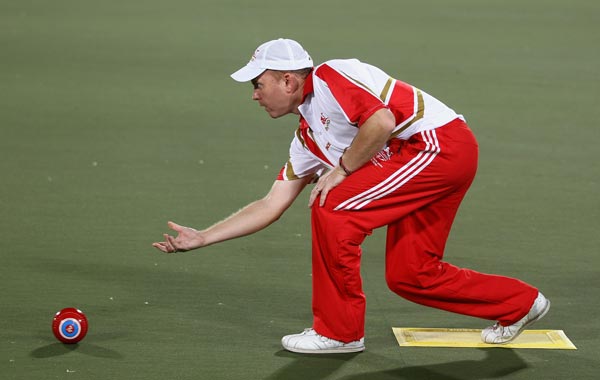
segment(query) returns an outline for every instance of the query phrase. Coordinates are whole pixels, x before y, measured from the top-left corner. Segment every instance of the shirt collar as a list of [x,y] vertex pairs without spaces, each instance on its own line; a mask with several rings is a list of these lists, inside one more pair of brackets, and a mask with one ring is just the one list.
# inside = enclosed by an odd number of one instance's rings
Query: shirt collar
[[302,102],[303,104],[305,100],[308,95],[312,94],[314,90],[313,81],[313,76],[314,68],[308,75],[305,80],[303,90]]

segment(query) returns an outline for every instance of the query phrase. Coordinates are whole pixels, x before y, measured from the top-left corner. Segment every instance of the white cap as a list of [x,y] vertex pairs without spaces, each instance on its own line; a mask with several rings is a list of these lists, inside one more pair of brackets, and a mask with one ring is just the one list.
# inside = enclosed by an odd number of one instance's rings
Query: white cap
[[298,42],[288,39],[279,38],[279,39],[266,42],[259,46],[254,53],[247,65],[232,74],[231,77],[238,82],[247,82],[259,76],[267,69],[284,71],[289,70],[295,70],[313,67],[313,62],[310,56]]

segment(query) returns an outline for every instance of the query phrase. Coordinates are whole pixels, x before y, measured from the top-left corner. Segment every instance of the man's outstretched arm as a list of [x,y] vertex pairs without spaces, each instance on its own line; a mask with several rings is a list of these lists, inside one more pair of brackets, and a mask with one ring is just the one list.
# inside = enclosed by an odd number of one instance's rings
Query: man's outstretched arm
[[199,230],[179,225],[173,222],[168,222],[168,226],[177,233],[177,237],[168,234],[164,234],[165,241],[152,243],[155,248],[167,253],[196,249],[227,240],[251,234],[261,230],[273,223],[287,210],[303,189],[311,180],[310,176],[301,179],[289,181],[276,180],[269,193],[263,198],[249,204],[229,217],[203,230]]

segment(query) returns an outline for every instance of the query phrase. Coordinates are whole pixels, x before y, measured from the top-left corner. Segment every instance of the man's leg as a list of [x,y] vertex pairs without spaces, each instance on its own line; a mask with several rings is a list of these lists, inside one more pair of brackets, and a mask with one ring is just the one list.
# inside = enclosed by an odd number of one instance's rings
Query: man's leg
[[314,206],[312,210],[312,219],[313,241],[312,245],[313,309],[314,320],[313,327],[319,334],[344,342],[349,342],[358,340],[364,337],[365,297],[362,288],[362,282],[360,273],[361,245],[366,235],[370,232],[353,223],[344,213],[337,212],[325,207]]
[[424,305],[466,315],[498,321],[505,324],[512,324],[528,313],[538,293],[537,289],[517,279],[502,276],[486,274],[467,269],[460,268],[442,261],[445,245],[450,229],[451,224],[464,193],[457,192],[415,211],[396,222],[388,226],[386,257],[386,280],[391,290],[409,300]]

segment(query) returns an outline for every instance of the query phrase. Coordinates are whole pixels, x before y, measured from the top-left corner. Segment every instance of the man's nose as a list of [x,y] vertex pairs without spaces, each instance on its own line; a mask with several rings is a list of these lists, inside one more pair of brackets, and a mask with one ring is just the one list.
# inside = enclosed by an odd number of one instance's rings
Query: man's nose
[[258,100],[259,98],[258,91],[256,90],[254,90],[252,96],[252,100]]

